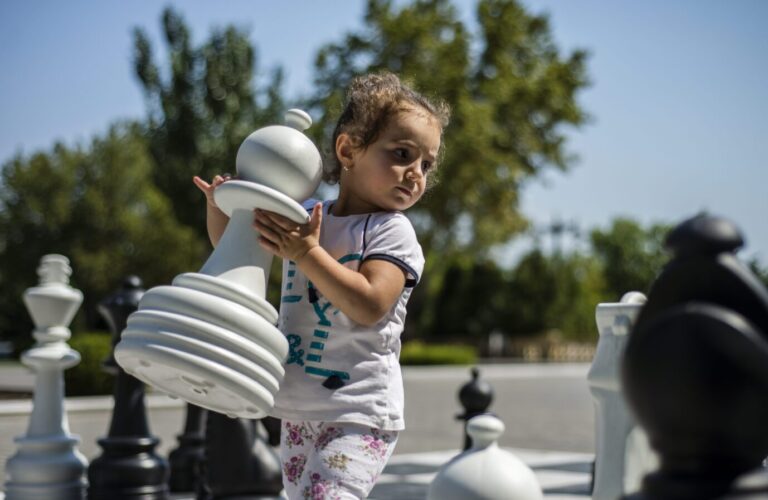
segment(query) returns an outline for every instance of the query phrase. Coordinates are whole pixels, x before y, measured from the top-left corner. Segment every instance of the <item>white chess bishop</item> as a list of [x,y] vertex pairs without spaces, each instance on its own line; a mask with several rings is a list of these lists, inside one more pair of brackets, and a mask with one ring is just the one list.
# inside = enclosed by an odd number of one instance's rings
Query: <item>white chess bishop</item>
[[298,203],[309,198],[319,185],[322,172],[322,160],[316,147],[303,132],[313,122],[306,112],[294,109],[286,112],[286,125],[274,125],[257,130],[247,137],[238,150],[236,161],[238,179],[224,182],[214,191],[214,198],[219,208],[231,218],[215,250],[198,273],[183,273],[173,280],[172,285],[152,288],[141,299],[138,310],[130,316],[115,353],[116,360],[127,372],[161,391],[199,406],[234,417],[261,418],[274,406],[274,397],[284,376],[283,364],[288,352],[288,343],[276,326],[278,313],[264,298],[273,255],[263,250],[257,243],[258,234],[252,227],[255,207],[276,212],[298,223],[309,221],[308,212]]

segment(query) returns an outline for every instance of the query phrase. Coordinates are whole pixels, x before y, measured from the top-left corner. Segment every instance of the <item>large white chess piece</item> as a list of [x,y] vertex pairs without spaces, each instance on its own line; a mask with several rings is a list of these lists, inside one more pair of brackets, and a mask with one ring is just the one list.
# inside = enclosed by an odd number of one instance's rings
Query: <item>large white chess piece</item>
[[645,433],[636,423],[623,397],[620,380],[620,365],[629,334],[640,311],[646,301],[646,296],[639,292],[627,292],[618,303],[600,303],[596,309],[596,319],[599,335],[597,349],[587,377],[591,392],[595,401],[596,419],[596,464],[592,500],[614,500],[625,494],[636,492],[644,475],[656,468],[658,464],[656,454],[651,450]]
[[473,417],[467,423],[467,431],[472,440],[472,447],[454,458],[442,467],[429,486],[427,500],[543,500],[543,493],[534,473],[526,464],[509,452],[498,448],[497,441],[505,429],[503,422],[493,415],[486,414]]
[[23,296],[24,302],[35,324],[34,336],[37,345],[22,354],[21,361],[36,373],[33,404],[27,434],[14,439],[19,450],[6,463],[5,499],[10,500],[80,500],[85,497],[86,485],[85,470],[88,462],[76,448],[79,438],[70,434],[64,406],[64,388],[63,371],[79,363],[81,356],[66,343],[71,334],[68,327],[83,300],[82,292],[67,285],[72,271],[66,256],[50,254],[43,257],[37,270],[40,280],[39,285],[26,290]]
[[160,390],[199,406],[232,416],[259,419],[274,406],[274,397],[284,376],[283,364],[288,352],[288,343],[276,326],[277,312],[265,299],[267,280],[273,256],[257,244],[258,235],[252,227],[255,207],[281,214],[301,224],[308,221],[308,213],[298,202],[306,199],[317,189],[322,171],[322,161],[317,148],[302,131],[312,125],[309,115],[300,110],[290,110],[286,116],[286,126],[276,125],[260,129],[249,135],[238,150],[236,165],[239,179],[223,183],[214,192],[215,202],[230,218],[227,228],[213,253],[198,273],[185,273],[176,277],[171,285],[152,288],[141,298],[138,311],[131,315],[115,352],[115,359],[128,373]]

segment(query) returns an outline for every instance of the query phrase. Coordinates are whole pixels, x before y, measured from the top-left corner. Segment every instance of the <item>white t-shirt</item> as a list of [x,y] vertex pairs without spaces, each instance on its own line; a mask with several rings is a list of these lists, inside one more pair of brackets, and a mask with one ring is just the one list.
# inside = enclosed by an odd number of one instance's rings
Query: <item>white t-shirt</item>
[[[311,283],[292,261],[284,260],[280,313],[278,327],[286,335],[290,349],[287,361],[285,378],[277,395],[273,415],[290,420],[354,422],[386,430],[400,430],[404,429],[403,408],[403,384],[399,361],[401,345],[400,336],[404,327],[407,301],[423,270],[424,257],[410,221],[401,212],[382,212],[336,217],[328,212],[334,201],[325,201],[319,244],[333,257],[350,269],[358,270],[363,261],[371,259],[387,260],[406,271],[406,284],[399,298],[383,319],[373,326],[361,326],[332,305]],[[315,201],[311,200],[304,205],[310,211]]]

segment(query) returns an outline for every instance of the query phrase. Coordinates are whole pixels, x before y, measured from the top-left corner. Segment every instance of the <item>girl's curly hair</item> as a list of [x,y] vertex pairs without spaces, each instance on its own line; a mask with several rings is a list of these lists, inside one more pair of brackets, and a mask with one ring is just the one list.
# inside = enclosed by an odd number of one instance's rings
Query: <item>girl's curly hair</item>
[[391,117],[411,106],[416,106],[425,110],[435,117],[441,127],[441,133],[448,124],[450,116],[450,107],[442,100],[432,100],[414,90],[392,73],[384,72],[355,77],[347,89],[345,105],[334,130],[322,179],[330,184],[335,184],[340,180],[341,164],[335,153],[335,144],[340,134],[345,133],[351,137],[355,146],[363,150],[375,142],[388,123]]

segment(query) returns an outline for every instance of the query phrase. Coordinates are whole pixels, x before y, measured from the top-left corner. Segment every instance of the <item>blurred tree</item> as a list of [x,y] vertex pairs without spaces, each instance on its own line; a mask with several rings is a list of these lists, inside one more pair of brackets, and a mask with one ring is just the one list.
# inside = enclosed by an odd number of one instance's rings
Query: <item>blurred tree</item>
[[204,198],[190,181],[197,174],[209,180],[217,173],[229,172],[234,174],[236,153],[242,141],[255,129],[267,124],[282,122],[283,101],[280,91],[283,77],[281,68],[274,69],[267,85],[262,88],[254,89],[253,78],[257,72],[256,55],[246,33],[232,26],[213,31],[208,41],[199,47],[193,47],[190,32],[182,17],[171,8],[166,8],[161,18],[168,51],[169,68],[164,72],[155,64],[149,37],[140,27],[134,30],[135,47],[134,60],[135,70],[146,96],[149,113],[147,126],[151,153],[156,165],[153,175],[157,185],[170,199],[177,219],[184,224],[192,226],[206,240]]
[[599,263],[592,257],[576,253],[547,255],[537,248],[523,256],[509,276],[506,293],[507,306],[499,317],[500,324],[499,329],[513,336],[530,336],[553,330],[562,331],[563,338],[573,340],[594,340],[595,333],[594,314],[595,308],[604,296],[604,282]]
[[597,331],[595,323],[595,309],[598,303],[603,302],[606,293],[604,277],[598,261],[593,256],[578,254],[563,256],[554,255],[552,259],[553,274],[556,278],[557,293],[553,302],[546,305],[545,316],[551,328],[558,329],[566,340],[590,341],[597,341]]
[[88,149],[80,148],[71,149],[58,144],[49,153],[37,153],[28,158],[17,156],[3,165],[0,190],[0,318],[2,331],[17,339],[30,340],[31,322],[21,301],[21,295],[25,289],[37,284],[36,268],[43,254],[60,253],[70,258],[73,269],[72,284],[84,292],[85,302],[82,309],[92,325],[96,320],[95,304],[113,290],[126,274],[140,274],[147,286],[167,282],[176,274],[199,262],[204,250],[202,242],[194,232],[177,224],[167,199],[152,183],[152,162],[139,126],[135,124],[119,124],[111,127],[105,137],[95,137]]
[[509,307],[505,315],[505,330],[515,335],[532,335],[543,332],[555,326],[549,323],[547,308],[557,299],[557,277],[550,260],[540,249],[536,248],[529,253],[522,257],[510,275],[507,294]]
[[576,93],[588,84],[585,70],[586,52],[579,50],[563,56],[551,39],[548,16],[529,14],[517,0],[480,0],[477,5],[477,32],[472,35],[448,0],[420,0],[403,4],[385,0],[368,0],[363,31],[345,35],[341,41],[321,47],[316,57],[316,90],[309,102],[321,116],[318,135],[329,136],[342,105],[344,88],[353,76],[371,71],[392,70],[412,82],[416,88],[446,100],[453,108],[452,122],[444,136],[445,154],[438,171],[441,181],[409,214],[417,229],[427,257],[426,282],[416,289],[413,305],[422,308],[419,315],[409,315],[409,319],[420,317],[419,333],[434,328],[436,303],[448,269],[460,260],[484,260],[493,244],[504,242],[525,228],[526,222],[519,210],[519,191],[524,182],[549,167],[566,169],[574,158],[566,153],[564,126],[577,126],[585,122],[585,115],[576,102]]
[[747,262],[748,267],[763,284],[764,286],[768,288],[768,267],[764,267],[759,261],[756,257],[751,257]]
[[446,272],[443,287],[440,291],[436,303],[435,320],[433,333],[436,338],[451,337],[471,337],[475,339],[484,339],[489,332],[498,326],[502,318],[500,314],[506,306],[505,285],[505,274],[492,260],[474,262],[466,268],[455,262]]
[[654,224],[646,228],[642,227],[637,221],[626,218],[615,218],[607,230],[594,229],[590,237],[594,255],[600,261],[606,284],[607,300],[618,301],[623,294],[629,291],[639,291],[647,294],[652,283],[669,257],[664,248],[664,239],[672,226],[661,224]]
[[491,331],[496,330],[514,337],[535,336],[551,330],[558,330],[566,340],[595,340],[594,312],[596,304],[602,301],[604,293],[604,283],[599,262],[592,257],[575,253],[547,255],[537,248],[525,255],[511,271],[503,271],[492,261],[475,262],[468,269],[455,264],[447,270],[443,287],[438,297],[433,334],[435,338],[454,337],[469,337],[482,342]]

